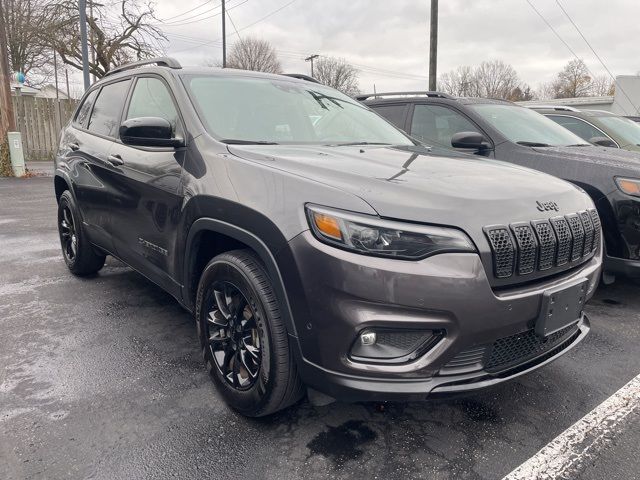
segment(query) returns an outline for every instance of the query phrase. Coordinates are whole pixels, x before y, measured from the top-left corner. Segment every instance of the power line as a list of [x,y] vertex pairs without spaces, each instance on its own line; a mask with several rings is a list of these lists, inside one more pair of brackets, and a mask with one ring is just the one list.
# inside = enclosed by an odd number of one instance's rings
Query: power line
[[638,109],[621,86],[617,81],[615,77],[598,54],[596,52],[577,25],[562,5],[559,0],[556,0],[556,3],[587,45],[591,51],[598,60],[609,75],[612,79],[616,87],[620,90],[630,103],[637,113]]
[[[272,16],[293,3],[298,0],[291,0],[289,2],[252,23],[237,30],[242,31],[255,25]],[[206,46],[214,44],[222,40],[222,37],[215,40],[208,42],[203,43],[201,46]],[[184,51],[192,49],[187,47],[187,49],[183,49],[172,52],[177,53]],[[240,4],[235,5],[239,6]]]
[[[551,30],[560,41],[564,44],[574,57],[577,61],[582,61],[580,58],[567,42],[562,38],[556,30],[546,19],[536,7],[532,4],[530,0],[525,0],[529,5],[544,22]],[[587,71],[591,76],[592,78],[596,78],[595,77],[594,73],[589,69],[587,65],[583,62],[584,65]]]
[[[180,14],[176,15],[172,17],[172,20],[175,20],[177,18],[192,12],[202,7],[207,4],[212,2],[214,0],[208,0]],[[167,20],[165,19],[159,19],[160,22],[164,22]]]

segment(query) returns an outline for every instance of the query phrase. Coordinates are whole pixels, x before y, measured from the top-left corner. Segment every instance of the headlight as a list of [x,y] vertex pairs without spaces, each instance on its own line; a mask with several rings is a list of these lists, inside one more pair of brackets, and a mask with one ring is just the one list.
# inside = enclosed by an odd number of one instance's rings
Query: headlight
[[640,197],[640,179],[624,178],[620,177],[616,177],[615,181],[619,189],[624,193],[633,196]]
[[475,247],[467,235],[461,231],[451,228],[408,224],[340,211],[322,207],[307,205],[306,212],[313,233],[321,241],[348,250],[370,255],[416,260],[438,253],[451,252],[476,252]]

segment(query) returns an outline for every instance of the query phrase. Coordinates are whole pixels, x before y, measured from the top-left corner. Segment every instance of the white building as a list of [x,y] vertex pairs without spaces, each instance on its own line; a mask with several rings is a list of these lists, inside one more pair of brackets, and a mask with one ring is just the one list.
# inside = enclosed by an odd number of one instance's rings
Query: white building
[[518,103],[524,106],[539,105],[554,105],[569,106],[580,109],[585,109],[602,110],[625,116],[640,116],[640,75],[622,75],[616,77],[616,83],[615,94],[612,96],[588,97],[582,97],[547,100],[538,100],[519,102]]

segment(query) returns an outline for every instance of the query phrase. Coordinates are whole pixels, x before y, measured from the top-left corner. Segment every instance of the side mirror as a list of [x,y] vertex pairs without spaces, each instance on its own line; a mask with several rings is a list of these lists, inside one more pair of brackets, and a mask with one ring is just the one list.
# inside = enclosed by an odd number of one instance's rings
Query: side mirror
[[485,150],[490,148],[490,144],[486,141],[484,136],[478,132],[458,132],[453,135],[451,139],[451,144],[454,148],[467,149],[481,150]]
[[606,147],[610,147],[617,148],[617,145],[610,139],[606,137],[594,137],[590,139],[589,138],[589,142],[595,145]]
[[184,145],[183,139],[173,137],[173,129],[169,121],[163,118],[157,117],[139,117],[126,120],[119,128],[119,132],[120,138],[124,144],[138,146],[173,147],[179,147]]

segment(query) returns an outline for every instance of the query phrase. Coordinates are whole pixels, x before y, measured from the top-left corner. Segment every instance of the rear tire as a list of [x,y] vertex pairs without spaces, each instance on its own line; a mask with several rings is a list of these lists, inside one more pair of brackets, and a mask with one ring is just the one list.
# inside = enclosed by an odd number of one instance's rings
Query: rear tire
[[255,417],[264,416],[285,408],[295,403],[302,397],[304,392],[289,343],[287,331],[269,278],[262,265],[252,252],[245,250],[235,250],[217,256],[209,262],[202,273],[197,292],[196,307],[196,317],[203,356],[215,385],[229,406],[246,416]]
[[104,266],[106,257],[96,252],[85,234],[78,210],[78,209],[71,194],[68,190],[62,193],[58,203],[58,227],[63,256],[66,264],[71,272],[75,275],[80,276],[84,276],[96,273]]

